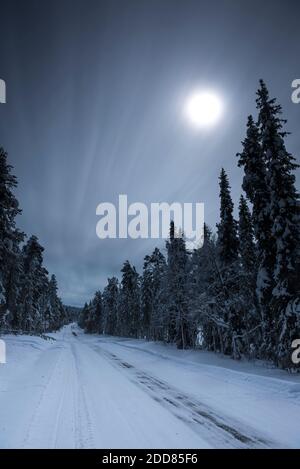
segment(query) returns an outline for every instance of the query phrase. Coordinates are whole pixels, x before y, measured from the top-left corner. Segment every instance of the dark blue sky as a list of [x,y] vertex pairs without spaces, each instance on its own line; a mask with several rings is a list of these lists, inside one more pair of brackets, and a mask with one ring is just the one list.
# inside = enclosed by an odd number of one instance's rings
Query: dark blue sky
[[[7,151],[19,180],[18,195],[23,212],[18,223],[29,234],[36,234],[46,249],[45,260],[47,268],[57,275],[63,300],[69,304],[80,305],[105,284],[107,276],[118,274],[122,262],[128,258],[140,268],[144,254],[153,248],[153,242],[142,240],[99,240],[95,235],[97,203],[104,201],[116,202],[118,194],[128,194],[129,202],[205,202],[206,220],[213,227],[218,219],[218,173],[223,165],[230,176],[234,201],[238,201],[242,174],[236,165],[235,155],[244,136],[247,115],[255,112],[255,92],[260,78],[264,78],[272,94],[278,97],[288,121],[288,128],[292,133],[288,141],[288,149],[298,156],[300,147],[300,106],[291,103],[291,81],[300,77],[300,1],[190,0],[86,0],[0,1],[1,36],[0,47],[0,77],[7,83],[7,104],[0,106],[0,143]],[[182,107],[186,95],[198,88],[215,89],[224,100],[226,113],[216,126],[208,131],[194,131],[183,118]]]

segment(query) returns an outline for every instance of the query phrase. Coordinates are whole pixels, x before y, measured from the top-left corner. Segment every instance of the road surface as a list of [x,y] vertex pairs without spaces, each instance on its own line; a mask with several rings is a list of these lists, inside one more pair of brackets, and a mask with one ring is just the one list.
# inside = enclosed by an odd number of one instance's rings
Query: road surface
[[[280,441],[272,438],[261,429],[259,431],[236,417],[231,417],[219,409],[213,407],[202,397],[203,389],[198,394],[196,389],[191,389],[189,370],[182,362],[159,358],[135,347],[126,347],[126,342],[83,334],[75,325],[64,327],[53,342],[21,335],[8,341],[8,364],[0,368],[0,448],[140,448],[257,448],[280,447]],[[10,362],[9,349],[18,351]]]

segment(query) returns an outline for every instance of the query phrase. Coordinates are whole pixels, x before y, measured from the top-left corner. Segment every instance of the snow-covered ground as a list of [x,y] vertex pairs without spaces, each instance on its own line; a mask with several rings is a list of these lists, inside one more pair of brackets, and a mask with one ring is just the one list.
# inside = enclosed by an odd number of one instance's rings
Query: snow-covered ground
[[4,336],[7,347],[7,363],[0,366],[0,448],[237,448],[300,447],[299,425],[300,417],[300,377],[257,364],[241,363],[206,352],[194,351],[178,351],[174,347],[150,342],[84,334],[73,324],[52,335],[55,340],[49,340],[28,336]]

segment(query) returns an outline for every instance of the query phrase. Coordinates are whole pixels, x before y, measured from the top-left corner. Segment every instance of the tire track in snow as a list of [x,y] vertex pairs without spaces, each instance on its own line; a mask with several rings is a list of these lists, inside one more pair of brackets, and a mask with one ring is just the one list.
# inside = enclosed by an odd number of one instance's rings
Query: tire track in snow
[[[75,402],[74,389],[75,383],[74,379],[75,373],[75,367],[72,353],[69,346],[65,353],[71,354],[71,362],[67,363],[64,367],[63,372],[64,377],[62,390],[58,405],[53,434],[53,448],[59,448],[61,447],[59,438],[61,429],[65,420],[64,410],[66,402],[71,400],[72,404],[72,411],[70,417],[72,422],[71,426],[73,435],[75,438],[76,428],[76,421]],[[71,395],[67,396],[67,391],[71,393]]]
[[22,448],[30,448],[35,446],[30,443],[34,438],[35,429],[37,428],[37,423],[40,417],[42,410],[46,394],[51,385],[52,380],[57,370],[62,358],[63,350],[61,350],[52,368],[47,381],[43,388],[41,393],[37,404],[30,420],[27,431],[22,444]]
[[76,399],[77,407],[75,414],[76,416],[75,435],[75,439],[76,447],[81,449],[86,448],[95,448],[94,437],[94,433],[92,421],[90,415],[88,408],[87,401],[84,389],[81,383],[80,374],[78,363],[78,356],[75,345],[76,344],[72,343],[71,348],[74,359],[76,373],[78,386],[76,391],[77,397]]
[[125,375],[134,383],[140,387],[156,401],[166,408],[175,416],[212,444],[216,444],[217,447],[240,448],[265,448],[278,447],[277,443],[270,441],[259,435],[253,430],[230,418],[221,416],[212,409],[165,382],[146,372],[135,367],[114,354],[103,349],[98,345],[92,347],[96,352],[106,359],[114,366],[122,370]]
[[76,350],[75,344],[66,340],[64,334],[63,341],[63,345],[51,368],[48,378],[41,392],[31,418],[22,444],[22,448],[35,448],[39,447],[48,448],[57,448],[61,447],[62,436],[67,434],[69,440],[66,446],[77,448],[95,448],[93,427],[82,382],[82,378],[79,368],[79,356]]

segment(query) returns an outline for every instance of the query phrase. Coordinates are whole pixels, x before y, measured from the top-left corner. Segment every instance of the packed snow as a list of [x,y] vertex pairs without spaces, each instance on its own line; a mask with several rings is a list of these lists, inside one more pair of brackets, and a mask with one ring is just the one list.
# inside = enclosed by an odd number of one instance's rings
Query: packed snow
[[300,378],[298,374],[292,375],[258,362],[237,362],[212,353],[194,350],[181,351],[172,346],[140,340],[85,334],[73,323],[52,335],[49,340],[32,336],[4,336],[7,348],[7,364],[0,364],[0,448],[261,448],[300,447],[299,425],[300,415]]

